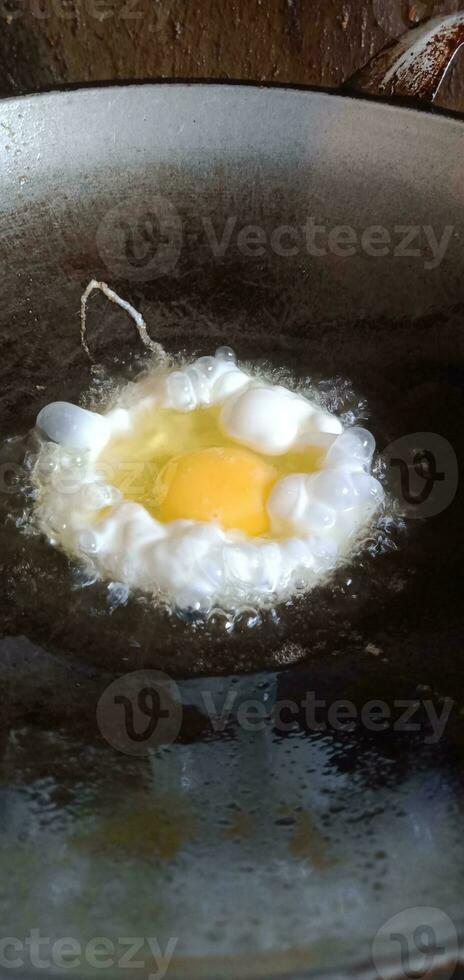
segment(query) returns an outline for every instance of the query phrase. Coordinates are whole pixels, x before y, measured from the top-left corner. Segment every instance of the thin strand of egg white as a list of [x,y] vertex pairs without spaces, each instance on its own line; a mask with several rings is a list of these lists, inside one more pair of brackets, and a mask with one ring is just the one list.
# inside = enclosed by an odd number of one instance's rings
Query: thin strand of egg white
[[149,336],[145,322],[142,316],[133,306],[123,299],[112,289],[105,282],[92,279],[87,286],[81,297],[81,343],[90,360],[93,360],[92,356],[86,341],[86,307],[87,301],[91,293],[95,290],[99,290],[112,302],[124,309],[135,322],[140,337],[144,345],[157,355],[159,359],[163,360],[167,357],[162,345],[152,340]]

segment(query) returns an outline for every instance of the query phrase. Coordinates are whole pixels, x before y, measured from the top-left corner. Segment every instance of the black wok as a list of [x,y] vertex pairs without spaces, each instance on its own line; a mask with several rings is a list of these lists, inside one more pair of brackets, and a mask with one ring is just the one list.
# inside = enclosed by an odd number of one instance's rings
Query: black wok
[[[157,935],[163,948],[171,935],[179,939],[168,976],[292,976],[372,965],[372,940],[380,925],[407,906],[432,905],[446,916],[435,927],[443,938],[449,920],[459,929],[463,861],[460,839],[464,621],[462,600],[463,500],[455,469],[463,457],[463,123],[446,116],[345,96],[275,88],[206,84],[147,84],[44,94],[0,104],[0,203],[3,261],[1,282],[2,542],[1,670],[3,694],[2,897],[7,936],[22,937],[34,926],[55,937]],[[21,483],[25,435],[43,404],[57,399],[76,400],[93,379],[79,340],[79,298],[90,278],[103,279],[144,313],[150,332],[171,351],[209,352],[226,342],[242,357],[284,366],[295,375],[348,381],[384,456],[385,477],[407,517],[388,548],[342,568],[331,584],[252,628],[210,629],[149,611],[137,598],[108,612],[105,582],[77,590],[71,562],[40,539],[16,527],[25,503]],[[101,695],[115,679],[140,670],[162,670],[178,683],[168,694],[185,705],[176,731],[134,751],[120,749],[113,716],[95,712]],[[135,376],[142,358],[130,321],[98,295],[89,311],[89,341],[96,361],[115,375]],[[432,517],[406,499],[398,455],[411,464],[411,451],[437,451],[441,485]],[[397,721],[400,702],[416,704],[416,728],[368,727],[359,719],[362,706],[374,699],[385,701]],[[343,731],[327,722],[326,711],[335,698],[351,702],[357,715]],[[251,698],[266,707],[266,724],[248,727],[236,717],[239,704]],[[308,691],[325,701],[323,730],[312,725],[300,707]],[[446,699],[453,699],[445,730],[435,739],[424,699],[440,710]],[[211,712],[233,691],[231,717],[218,727]],[[276,700],[289,702],[278,725],[270,709]],[[41,973],[24,955],[23,975]],[[308,242],[308,218],[322,229]],[[455,946],[444,936],[445,955],[455,956]],[[96,974],[87,958],[81,976]]]

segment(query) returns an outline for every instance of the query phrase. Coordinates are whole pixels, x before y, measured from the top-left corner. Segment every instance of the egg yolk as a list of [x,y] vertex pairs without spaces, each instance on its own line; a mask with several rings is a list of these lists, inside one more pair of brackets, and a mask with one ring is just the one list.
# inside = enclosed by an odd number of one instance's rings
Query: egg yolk
[[160,519],[166,522],[179,519],[187,519],[203,522],[215,521],[224,529],[238,529],[252,536],[265,534],[269,529],[269,520],[266,509],[266,502],[271,489],[278,477],[276,469],[251,452],[243,449],[211,447],[185,453],[171,459],[163,468],[159,474],[154,487],[154,501]]
[[[315,447],[306,447],[301,451],[270,457],[251,451],[223,433],[219,425],[219,409],[215,406],[184,413],[169,409],[148,410],[139,413],[133,430],[114,437],[104,449],[98,460],[99,468],[111,484],[117,487],[124,499],[141,503],[156,520],[167,522],[176,519],[188,519],[206,522],[214,520],[225,529],[239,529],[251,536],[266,534],[270,530],[266,509],[267,499],[274,482],[292,472],[303,473],[316,471],[320,465],[321,450]],[[96,519],[101,519],[104,513],[96,511]]]

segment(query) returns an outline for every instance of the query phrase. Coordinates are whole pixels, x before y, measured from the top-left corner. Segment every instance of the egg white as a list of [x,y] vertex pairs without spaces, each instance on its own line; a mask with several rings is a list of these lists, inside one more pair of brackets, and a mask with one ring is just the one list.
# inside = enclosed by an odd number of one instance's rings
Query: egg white
[[[207,611],[217,605],[230,609],[247,602],[278,601],[315,585],[346,555],[382,500],[383,488],[370,472],[375,443],[371,433],[361,428],[345,429],[339,419],[301,395],[281,386],[268,384],[238,367],[229,348],[221,348],[214,357],[203,357],[180,370],[164,370],[125,387],[113,408],[102,415],[64,402],[48,404],[37,416],[37,427],[44,437],[34,472],[39,492],[36,510],[39,525],[53,543],[90,564],[101,578],[120,581],[130,589],[138,589],[166,597],[174,607]],[[165,408],[185,413],[214,404],[220,408],[220,427],[241,446],[270,457],[316,445],[321,450],[321,469],[313,473],[292,473],[275,482],[267,503],[271,534],[261,538],[250,537],[237,530],[225,530],[216,524],[191,520],[159,521],[141,504],[124,498],[98,464],[103,449],[115,435],[136,433],[140,413]]]

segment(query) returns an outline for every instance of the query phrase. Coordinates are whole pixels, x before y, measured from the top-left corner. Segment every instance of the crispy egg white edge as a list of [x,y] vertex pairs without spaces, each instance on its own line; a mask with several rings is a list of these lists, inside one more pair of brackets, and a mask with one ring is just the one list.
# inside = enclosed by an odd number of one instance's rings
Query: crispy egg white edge
[[[116,406],[103,415],[63,402],[49,404],[37,416],[37,427],[50,441],[41,446],[35,472],[41,491],[37,507],[38,523],[54,542],[92,564],[100,576],[113,578],[132,588],[160,592],[181,608],[207,608],[214,604],[228,605],[269,596],[284,597],[312,585],[331,570],[382,501],[383,489],[369,471],[376,443],[367,429],[344,429],[341,421],[304,397],[281,386],[263,383],[238,367],[229,349],[223,348],[213,357],[202,357],[184,369],[146,377],[122,390]],[[187,412],[214,404],[221,406],[220,424],[224,432],[245,447],[272,457],[317,444],[324,453],[322,468],[315,473],[286,475],[275,483],[267,503],[272,538],[251,538],[239,531],[224,531],[215,524],[181,520],[161,524],[141,504],[125,500],[99,470],[99,455],[112,437],[135,430],[140,413],[161,407]],[[107,515],[95,524],[95,511],[109,507]]]

